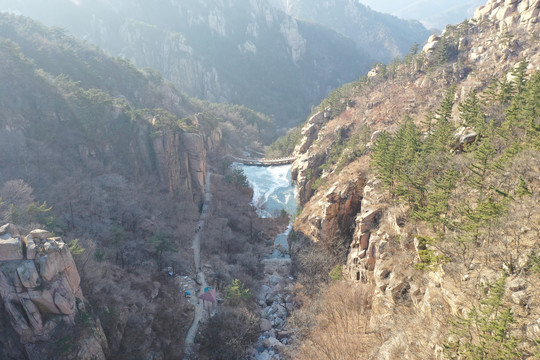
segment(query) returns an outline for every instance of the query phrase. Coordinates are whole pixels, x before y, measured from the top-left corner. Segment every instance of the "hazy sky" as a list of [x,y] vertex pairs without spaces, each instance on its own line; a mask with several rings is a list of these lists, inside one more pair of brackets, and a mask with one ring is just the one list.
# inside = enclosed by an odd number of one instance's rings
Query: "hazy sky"
[[371,7],[372,9],[383,12],[392,14],[403,18],[420,20],[426,27],[442,29],[448,24],[456,24],[473,15],[475,9],[480,6],[485,4],[488,0],[412,0],[408,1],[400,0],[360,0],[360,2]]

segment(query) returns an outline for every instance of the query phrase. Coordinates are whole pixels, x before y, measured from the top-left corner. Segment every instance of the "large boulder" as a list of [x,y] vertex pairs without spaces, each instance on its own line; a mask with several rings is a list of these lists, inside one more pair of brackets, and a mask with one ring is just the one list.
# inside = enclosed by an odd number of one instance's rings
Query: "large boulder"
[[12,224],[8,224],[10,223],[0,226],[0,240],[3,240],[8,239],[14,237],[18,237],[19,233],[16,227]]
[[4,240],[0,240],[0,261],[21,260],[23,259],[22,242],[19,238],[8,238]]
[[74,323],[77,299],[83,300],[80,288],[80,278],[72,256],[67,245],[59,238],[50,238],[48,231],[39,229],[33,230],[23,240],[13,226],[5,225],[0,228],[3,238],[0,242],[0,295],[11,321],[12,328],[20,335],[23,342],[43,341],[49,339],[54,329],[59,322]]
[[457,129],[454,135],[454,141],[453,148],[456,149],[463,150],[465,146],[472,144],[477,139],[478,135],[471,127],[461,127]]
[[28,260],[22,262],[17,268],[17,273],[22,284],[26,288],[34,288],[40,285],[41,281],[40,277],[37,271],[34,261]]

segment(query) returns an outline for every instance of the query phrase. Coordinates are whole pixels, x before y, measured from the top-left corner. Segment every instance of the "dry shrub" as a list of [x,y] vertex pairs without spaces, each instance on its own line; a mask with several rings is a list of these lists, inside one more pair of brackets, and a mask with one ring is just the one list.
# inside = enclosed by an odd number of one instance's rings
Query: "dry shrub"
[[201,339],[201,359],[227,360],[234,359],[241,359],[245,349],[255,342],[258,336],[259,330],[259,319],[257,315],[246,308],[241,306],[239,307],[224,307],[208,321],[202,332]]
[[329,273],[334,266],[339,263],[339,259],[329,254],[321,243],[315,243],[303,242],[303,244],[294,255],[294,264],[296,268],[298,282],[305,286],[307,294],[313,294],[319,292],[319,288],[321,284],[329,281]]
[[368,326],[371,309],[371,299],[374,289],[368,285],[353,285],[343,282],[336,282],[330,286],[324,294],[319,305],[312,308],[316,313],[313,326],[295,354],[290,355],[295,359],[302,360],[320,359],[337,360],[348,360],[367,359],[371,350],[376,346],[378,341],[375,334],[368,332]]

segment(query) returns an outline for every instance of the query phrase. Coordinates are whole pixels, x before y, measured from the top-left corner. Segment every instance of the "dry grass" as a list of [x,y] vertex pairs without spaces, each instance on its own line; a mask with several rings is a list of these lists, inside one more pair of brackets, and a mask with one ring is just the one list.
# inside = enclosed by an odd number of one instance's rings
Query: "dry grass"
[[[298,349],[289,354],[291,358],[299,360],[317,359],[326,360],[350,360],[367,359],[372,350],[379,342],[376,335],[369,331],[369,321],[371,309],[371,299],[373,292],[373,288],[367,285],[357,286],[342,282],[336,282],[326,289],[320,300],[315,300],[318,304],[306,305],[305,309],[310,309],[314,312],[310,314],[295,315],[314,318],[304,331],[306,335]],[[298,318],[296,324],[299,325]]]

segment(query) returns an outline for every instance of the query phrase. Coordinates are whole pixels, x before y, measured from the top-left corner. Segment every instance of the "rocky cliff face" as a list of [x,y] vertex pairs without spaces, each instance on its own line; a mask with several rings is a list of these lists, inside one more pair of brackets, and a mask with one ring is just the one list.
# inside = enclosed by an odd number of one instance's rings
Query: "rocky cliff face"
[[[309,118],[302,130],[302,137],[295,150],[298,157],[292,167],[293,178],[298,184],[299,202],[307,207],[312,203],[324,203],[322,192],[315,192],[312,187],[316,181],[327,183],[342,184],[355,177],[356,170],[364,168],[366,164],[355,164],[340,171],[331,168],[326,170],[323,165],[330,159],[332,147],[337,147],[342,136],[337,133],[346,135],[358,133],[363,127],[370,126],[370,133],[364,136],[365,151],[370,149],[380,130],[392,131],[397,128],[396,122],[408,115],[419,119],[438,104],[447,86],[453,83],[459,84],[455,102],[463,101],[472,90],[486,88],[493,78],[500,77],[517,65],[520,59],[527,57],[529,72],[540,67],[539,47],[533,36],[538,30],[537,22],[540,5],[538,1],[489,1],[486,6],[478,9],[474,18],[467,22],[459,25],[453,31],[464,34],[458,37],[461,65],[454,63],[443,68],[435,76],[426,72],[440,43],[440,37],[431,36],[414,63],[407,65],[409,74],[383,82],[380,79],[380,68],[375,68],[369,73],[365,82],[358,85],[360,89],[352,97],[354,105],[343,106],[340,116],[332,117],[332,106],[324,109]],[[314,205],[314,213],[320,214],[322,209]],[[458,110],[456,105],[453,110],[455,116]],[[345,186],[338,186],[338,190]]]
[[[384,67],[375,67],[366,78],[341,91],[342,102],[335,102],[309,119],[302,131],[303,137],[295,152],[299,155],[293,166],[293,173],[299,186],[300,201],[305,205],[293,228],[316,242],[326,242],[332,235],[338,239],[331,242],[335,246],[345,243],[349,245],[343,275],[350,283],[371,286],[373,293],[369,323],[370,329],[384,335],[380,345],[370,353],[376,359],[411,358],[445,359],[444,343],[448,337],[448,319],[454,316],[466,316],[472,305],[482,297],[481,290],[496,282],[502,271],[508,272],[506,304],[512,308],[521,326],[514,333],[523,340],[519,348],[525,353],[533,353],[531,340],[538,336],[537,312],[528,310],[530,305],[538,301],[538,294],[524,284],[530,280],[525,270],[520,273],[496,254],[504,252],[501,248],[492,249],[484,262],[478,259],[467,265],[457,260],[431,267],[422,273],[413,264],[426,262],[426,253],[447,255],[454,250],[428,244],[417,234],[435,232],[417,219],[411,219],[408,205],[397,201],[369,167],[371,151],[382,131],[395,132],[401,120],[408,116],[417,124],[423,124],[427,116],[438,107],[448,87],[452,84],[457,85],[450,116],[453,124],[460,126],[460,103],[464,103],[472,91],[487,92],[494,79],[509,81],[515,78],[515,70],[523,58],[528,59],[527,74],[540,70],[539,46],[538,42],[540,1],[503,1],[491,1],[477,10],[473,19],[445,30],[441,37],[431,36],[422,52],[412,61],[401,64],[397,71]],[[534,234],[540,230],[526,218],[516,219],[519,225],[520,249],[511,263],[524,270],[538,243]],[[459,153],[478,136],[471,128],[461,127],[456,132],[452,153]],[[510,167],[516,171],[531,171],[530,183],[536,190],[538,165],[517,164]],[[485,115],[491,121],[502,121],[505,111],[489,109]],[[539,206],[537,193],[527,204],[533,213]],[[534,151],[528,161],[537,162],[538,156]],[[512,176],[509,169],[502,177]],[[335,116],[335,107],[340,109]],[[503,242],[502,235],[496,238]]]
[[[25,237],[20,236],[15,226],[8,224],[0,227],[0,295],[5,313],[0,316],[4,318],[8,315],[11,326],[18,335],[25,349],[25,354],[28,359],[41,359],[44,351],[50,350],[52,340],[59,341],[63,335],[70,333],[75,336],[69,338],[69,347],[73,349],[69,355],[59,353],[58,358],[105,359],[107,343],[99,321],[86,325],[93,331],[73,330],[80,325],[80,316],[88,311],[80,286],[80,277],[68,247],[59,237],[50,237],[46,230],[33,230]],[[6,343],[3,358],[15,357],[21,350]],[[79,314],[79,321],[75,320]]]
[[473,19],[477,20],[488,19],[498,23],[501,29],[507,28],[506,29],[518,26],[522,26],[529,30],[533,30],[539,18],[540,10],[538,1],[532,0],[527,1],[511,0],[489,0],[485,6],[481,6],[475,11]]
[[346,0],[321,1],[305,0],[291,2],[282,0],[271,0],[270,3],[296,18],[312,20],[329,27],[354,40],[357,46],[368,50],[373,59],[386,63],[391,61],[396,57],[405,55],[414,43],[422,43],[429,34],[428,30],[416,20],[403,20],[391,15],[381,13],[374,11],[358,1]]

